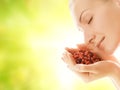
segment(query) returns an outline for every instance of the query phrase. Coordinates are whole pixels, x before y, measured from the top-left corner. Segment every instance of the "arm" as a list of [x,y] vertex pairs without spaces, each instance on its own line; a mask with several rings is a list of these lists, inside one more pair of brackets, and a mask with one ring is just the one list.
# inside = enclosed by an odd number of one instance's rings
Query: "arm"
[[120,64],[116,64],[115,67],[113,75],[111,77],[112,80],[118,90],[120,90]]
[[94,64],[87,65],[79,64],[75,64],[73,61],[73,59],[70,54],[66,52],[63,56],[62,60],[63,59],[66,64],[67,62],[68,68],[69,68],[78,75],[86,82],[90,82],[96,80],[100,78],[105,77],[107,76],[111,78],[117,89],[120,90],[120,64],[114,60],[106,60],[94,63]]
[[102,61],[89,65],[83,65],[77,64],[74,66],[74,70],[80,72],[89,72],[89,76],[87,77],[89,81],[90,82],[94,80],[96,80],[100,78],[105,77],[107,76],[111,78],[117,89],[118,90],[120,90],[120,64],[116,62],[107,60],[106,61]]

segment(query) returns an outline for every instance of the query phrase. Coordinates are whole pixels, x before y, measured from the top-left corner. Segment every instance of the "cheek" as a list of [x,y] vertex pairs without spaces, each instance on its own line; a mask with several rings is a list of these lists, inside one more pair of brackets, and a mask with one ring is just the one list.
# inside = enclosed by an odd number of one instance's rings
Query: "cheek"
[[116,10],[110,10],[106,9],[108,10],[101,10],[97,13],[95,14],[93,22],[91,28],[92,26],[93,30],[95,30],[97,32],[106,33],[110,32],[111,33],[115,32],[120,33],[120,23],[119,25],[120,21],[120,14],[116,14],[118,13],[114,11]]
[[110,36],[110,34],[106,36],[106,38],[103,44],[105,45],[103,45],[104,47],[104,51],[108,53],[108,54],[112,54],[118,46],[119,44],[120,39],[120,35],[119,35],[115,33],[111,34]]
[[96,19],[96,21],[93,26],[94,29],[93,30],[98,33],[101,34],[105,35],[106,38],[103,44],[103,51],[107,53],[108,54],[113,54],[113,53],[117,47],[119,43],[120,39],[120,34],[119,36],[120,30],[120,25],[116,24],[119,22],[116,23],[116,21],[112,20],[113,19],[108,16],[109,17],[104,17],[100,16],[102,17],[98,19]]
[[[100,33],[101,31],[101,33],[105,33],[110,32],[111,26],[114,25],[110,22],[113,22],[109,19],[106,18],[108,17],[102,17],[102,15],[99,19],[99,16],[95,18],[93,24],[92,22],[92,26],[93,30]],[[113,28],[113,27],[112,26],[112,28]]]

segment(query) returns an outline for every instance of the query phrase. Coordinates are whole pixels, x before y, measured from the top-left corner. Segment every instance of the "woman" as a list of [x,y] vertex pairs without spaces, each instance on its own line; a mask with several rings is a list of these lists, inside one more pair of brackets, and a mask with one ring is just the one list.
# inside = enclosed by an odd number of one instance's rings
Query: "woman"
[[68,67],[76,73],[84,79],[82,80],[89,82],[106,76],[110,77],[116,85],[116,87],[120,90],[120,65],[117,60],[113,59],[115,57],[110,57],[108,56],[112,55],[115,50],[118,46],[120,42],[120,0],[71,0],[70,5],[70,9],[73,17],[78,28],[78,29],[82,30],[80,29],[82,28],[84,35],[85,39],[85,43],[91,43],[92,47],[100,54],[105,56],[106,58],[107,59],[93,64],[87,65],[78,64],[74,65],[72,62],[72,58],[70,53],[66,52],[65,52],[63,56],[63,60],[68,64]]

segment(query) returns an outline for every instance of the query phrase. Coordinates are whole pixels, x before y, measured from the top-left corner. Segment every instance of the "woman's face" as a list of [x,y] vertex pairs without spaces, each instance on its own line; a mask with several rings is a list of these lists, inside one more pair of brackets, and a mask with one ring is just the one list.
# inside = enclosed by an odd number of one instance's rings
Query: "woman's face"
[[101,52],[103,52],[107,54],[112,54],[117,47],[120,41],[120,8],[118,4],[117,5],[117,0],[105,0],[107,1],[99,0],[72,0],[72,2],[70,4],[70,8],[73,16],[75,20],[75,22],[78,28],[82,28],[84,33],[85,38],[85,42],[88,43],[89,43],[95,47],[95,48]]

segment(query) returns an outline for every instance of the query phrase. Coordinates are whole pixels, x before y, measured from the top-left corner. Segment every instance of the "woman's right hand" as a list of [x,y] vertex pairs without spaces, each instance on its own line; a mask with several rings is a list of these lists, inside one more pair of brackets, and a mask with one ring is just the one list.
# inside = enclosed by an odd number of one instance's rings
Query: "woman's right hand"
[[80,72],[74,69],[76,68],[74,68],[76,64],[74,61],[74,59],[70,53],[66,51],[66,52],[63,53],[62,60],[66,63],[68,68],[80,77],[81,77],[81,78],[84,82],[88,82],[89,81],[88,78],[89,76],[89,72]]
[[106,76],[108,76],[113,77],[114,75],[114,74],[116,67],[117,64],[115,63],[117,63],[116,60],[112,60],[116,58],[112,57],[107,57],[111,60],[107,60],[96,62],[97,63],[87,65],[83,64],[77,64],[73,61],[75,61],[71,54],[70,53],[66,51],[63,55],[62,60],[63,58],[63,61],[67,64],[68,68],[74,72],[79,76],[80,76],[82,80],[86,82],[90,82]]

